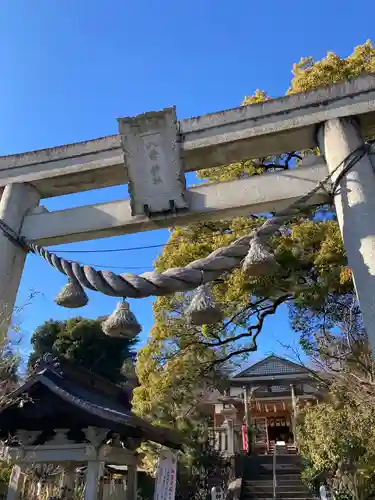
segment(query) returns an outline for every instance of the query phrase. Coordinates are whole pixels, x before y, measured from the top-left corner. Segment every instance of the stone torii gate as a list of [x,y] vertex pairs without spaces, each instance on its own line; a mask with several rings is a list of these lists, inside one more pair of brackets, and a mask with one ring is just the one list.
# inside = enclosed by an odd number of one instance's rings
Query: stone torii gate
[[[283,209],[306,193],[331,171],[333,181],[338,178],[339,190],[334,199],[339,222],[370,342],[375,353],[375,304],[373,297],[375,290],[375,188],[374,159],[369,148],[364,149],[363,137],[375,136],[375,74],[368,74],[359,78],[250,106],[244,106],[177,122],[175,108],[119,119],[120,134],[74,144],[0,158],[0,218],[14,233],[31,243],[47,246],[106,237],[186,224],[200,220],[210,220]],[[265,157],[291,151],[304,150],[320,146],[325,157],[306,157],[299,168],[225,183],[201,185],[186,190],[184,173],[251,158]],[[27,252],[4,232],[0,230],[0,303],[6,317],[2,327],[7,326],[14,304]],[[130,199],[50,212],[38,204],[42,198],[129,183]],[[354,150],[363,149],[357,162],[342,176],[338,167]],[[328,195],[322,191],[311,197],[307,203],[313,205],[328,202]]]

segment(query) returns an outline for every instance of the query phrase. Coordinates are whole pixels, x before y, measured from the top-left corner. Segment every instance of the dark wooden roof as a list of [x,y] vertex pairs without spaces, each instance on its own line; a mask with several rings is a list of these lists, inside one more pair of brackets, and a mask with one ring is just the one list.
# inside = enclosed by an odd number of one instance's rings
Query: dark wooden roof
[[125,438],[131,438],[136,440],[150,440],[172,448],[180,448],[182,443],[180,436],[170,430],[155,427],[131,412],[131,394],[128,387],[123,388],[101,378],[84,369],[71,364],[65,361],[50,358],[39,364],[33,373],[23,385],[9,395],[4,402],[0,411],[0,439],[6,439],[15,434],[17,430],[40,430],[50,435],[53,429],[69,428],[76,438],[81,433],[82,440],[82,429],[91,426],[102,428],[107,428]]
[[286,375],[288,376],[293,375],[310,375],[311,372],[305,367],[278,356],[274,355],[271,355],[252,365],[233,377],[232,380],[239,378],[254,378],[258,379],[263,377],[266,379],[272,377],[276,377],[281,378]]

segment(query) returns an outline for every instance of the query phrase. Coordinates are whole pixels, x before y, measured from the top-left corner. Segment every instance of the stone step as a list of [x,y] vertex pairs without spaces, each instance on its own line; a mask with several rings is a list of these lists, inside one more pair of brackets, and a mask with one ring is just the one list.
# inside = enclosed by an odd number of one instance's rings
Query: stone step
[[[307,492],[309,491],[307,487],[305,485],[301,484],[285,485],[281,485],[277,484],[277,490],[281,492],[290,491],[302,492]],[[252,484],[244,484],[243,487],[244,490],[251,490],[255,489],[266,490],[272,490],[273,488],[273,484],[261,484],[254,482],[250,483]]]
[[311,497],[311,493],[310,492],[303,489],[302,491],[290,491],[280,492],[277,488],[276,490],[276,498],[285,500],[284,499],[292,497],[295,498],[303,499],[307,497]]
[[[280,491],[291,490],[299,490],[304,489],[302,490],[308,491],[307,487],[300,481],[291,481],[283,482],[277,481],[276,486]],[[247,480],[242,483],[244,488],[252,487],[257,488],[273,488],[273,481],[257,481],[255,480],[251,481]]]
[[271,474],[255,474],[253,475],[244,475],[243,477],[243,481],[273,481],[273,475]]
[[[278,462],[280,463],[276,463],[276,470],[281,469],[289,468],[295,470],[299,470],[301,469],[301,465],[298,463]],[[263,463],[258,465],[260,466],[260,467],[268,469],[273,469],[273,464],[271,463]]]
[[[244,482],[253,482],[251,483],[260,482],[264,483],[268,482],[273,485],[273,475],[265,475],[259,474],[252,476],[245,476],[243,479]],[[287,474],[283,475],[277,475],[277,484],[289,484],[294,483],[301,484],[301,480],[300,475],[291,475]]]
[[[303,484],[300,477],[299,476],[293,477],[288,476],[282,477],[284,476],[278,476],[277,479],[277,484],[283,486],[293,486]],[[273,478],[268,476],[256,476],[258,477],[254,477],[243,479],[243,482],[247,483],[246,482],[254,484],[273,484]]]
[[[275,487],[278,494],[283,496],[292,494],[297,496],[304,495],[306,496],[310,493],[307,488],[299,486],[301,487],[297,488],[290,488],[280,489],[279,487]],[[245,486],[243,489],[244,492],[255,492],[266,493],[273,492],[273,486],[268,486],[264,487],[251,485],[249,486]]]
[[[241,500],[255,500],[259,499],[266,500],[268,499],[273,500],[273,495],[272,493],[268,493],[264,495],[263,494],[255,493],[246,493],[244,492],[241,496]],[[281,496],[277,494],[276,495],[276,499],[282,498],[282,500],[313,500],[315,497],[311,494],[304,494],[304,496],[295,496],[294,494],[290,494],[285,496]]]
[[301,477],[300,473],[281,473],[276,475],[279,482],[288,481],[300,481],[301,483]]
[[305,486],[299,475],[292,476],[286,475],[285,476],[281,475],[276,477],[277,485],[284,486],[302,485]]
[[258,491],[262,492],[269,491],[273,492],[273,485],[269,485],[263,486],[257,485],[251,484],[253,485],[246,485],[243,487],[243,491]]
[[[284,465],[280,465],[275,468],[276,473],[282,473],[289,472],[292,474],[299,474],[301,471],[301,467],[297,467],[291,466],[288,464]],[[259,472],[264,473],[272,473],[273,475],[273,469],[272,467],[264,466],[259,469]]]
[[[281,474],[277,474],[277,479],[279,483],[287,482],[292,481],[296,481],[301,482],[301,479],[300,474],[295,474],[279,473]],[[250,476],[248,475],[244,476],[242,480],[253,481],[273,481],[273,475],[265,474],[255,474]]]
[[256,479],[251,479],[245,478],[247,479],[243,479],[243,484],[244,486],[251,485],[256,485],[254,484],[261,486],[273,485],[273,478],[269,479],[260,479],[254,478]]
[[303,489],[305,491],[309,491],[307,487],[300,481],[293,481],[283,482],[277,481],[277,488],[281,490],[282,491],[290,489],[291,490],[299,489],[299,490]]
[[[247,494],[243,493],[241,497],[241,500],[255,500],[259,499],[266,500],[273,500],[273,494],[260,495],[257,493],[251,493]],[[306,494],[302,497],[303,496],[295,496],[292,494],[285,496],[280,497],[277,493],[276,498],[282,498],[282,500],[313,500],[314,496],[311,494]]]

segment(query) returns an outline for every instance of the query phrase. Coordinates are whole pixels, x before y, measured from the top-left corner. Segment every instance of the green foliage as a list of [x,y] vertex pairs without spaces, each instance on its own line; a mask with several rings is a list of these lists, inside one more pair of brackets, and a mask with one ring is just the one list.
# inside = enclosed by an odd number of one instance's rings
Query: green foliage
[[0,348],[0,379],[8,387],[4,390],[12,390],[17,385],[19,377],[18,372],[21,360],[20,356],[14,353],[12,346],[10,344],[6,344],[4,347]]
[[297,325],[302,334],[302,346],[319,368],[320,373],[324,376],[328,391],[324,402],[313,408],[305,409],[299,417],[298,437],[300,444],[300,450],[308,463],[304,473],[304,479],[308,483],[321,476],[329,477],[333,488],[338,490],[337,498],[366,498],[374,493],[373,487],[375,476],[375,437],[374,433],[375,403],[375,389],[374,385],[375,363],[370,350],[359,307],[353,291],[339,296],[335,295],[329,296],[323,306]]
[[356,47],[351,55],[346,58],[341,58],[334,53],[330,52],[320,61],[315,61],[313,57],[302,58],[299,63],[293,65],[293,78],[288,93],[304,92],[322,86],[338,82],[343,80],[357,77],[364,73],[368,73],[375,72],[375,51],[370,40],[364,44]]
[[31,339],[33,349],[29,359],[29,367],[32,367],[36,360],[47,353],[53,353],[75,362],[109,380],[115,381],[123,379],[121,373],[125,361],[135,359],[134,347],[136,339],[131,340],[114,338],[106,336],[101,329],[102,317],[94,320],[78,317],[65,321],[57,321],[51,320],[44,323],[36,330]]
[[231,464],[217,451],[207,444],[201,444],[191,449],[189,453],[181,454],[179,458],[176,491],[176,500],[210,500],[211,496],[211,488],[214,486],[226,488],[230,478],[231,470]]
[[6,463],[8,462],[1,462],[0,465],[0,485],[8,485],[11,475],[13,465]]
[[322,474],[333,478],[342,464],[346,465],[349,484],[359,486],[362,494],[366,497],[373,492],[373,482],[375,478],[375,406],[366,407],[362,405],[346,404],[338,407],[330,401],[304,410],[301,417],[302,421],[298,427],[297,437],[300,445],[300,451],[309,464],[309,466],[304,473],[305,479],[311,481],[314,476]]
[[[6,340],[0,347],[0,405],[3,398],[17,387],[19,379],[18,373],[20,362],[20,356],[14,353],[11,343]],[[5,487],[9,482],[12,470],[12,465],[6,462],[0,462],[0,495],[1,493],[1,487]]]
[[303,422],[298,429],[298,436],[301,452],[310,462],[317,471],[326,471],[335,472],[342,457],[346,457],[360,466],[365,463],[374,463],[375,455],[375,412],[369,408],[362,412],[356,407],[347,406],[336,408],[330,403],[323,403],[303,411]]
[[21,360],[20,355],[14,352],[14,347],[8,339],[5,339],[0,345],[0,405],[4,397],[11,392],[17,388],[19,381],[19,371]]

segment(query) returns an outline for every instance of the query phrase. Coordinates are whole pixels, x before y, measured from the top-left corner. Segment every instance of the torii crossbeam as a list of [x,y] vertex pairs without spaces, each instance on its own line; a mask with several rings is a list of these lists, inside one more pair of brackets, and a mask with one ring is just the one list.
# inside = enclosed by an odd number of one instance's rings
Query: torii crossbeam
[[[312,91],[179,121],[173,108],[119,120],[120,134],[80,143],[0,158],[0,218],[17,234],[34,243],[47,245],[93,239],[190,223],[195,221],[236,216],[251,212],[256,213],[284,208],[310,190],[354,150],[363,145],[363,137],[375,136],[375,75],[371,74]],[[368,150],[340,182],[340,192],[334,199],[350,266],[354,272],[356,287],[370,340],[375,349],[375,310],[371,300],[375,290],[375,178],[370,155]],[[319,145],[325,156],[311,162],[308,157],[299,168],[231,182],[198,186],[186,190],[184,173],[205,168],[224,165],[241,160],[312,148]],[[13,308],[26,256],[25,251],[0,232],[0,301],[8,319]],[[49,212],[38,206],[42,198],[116,185],[129,183],[130,201],[113,202]],[[308,203],[315,205],[329,201],[323,192],[315,195]]]

